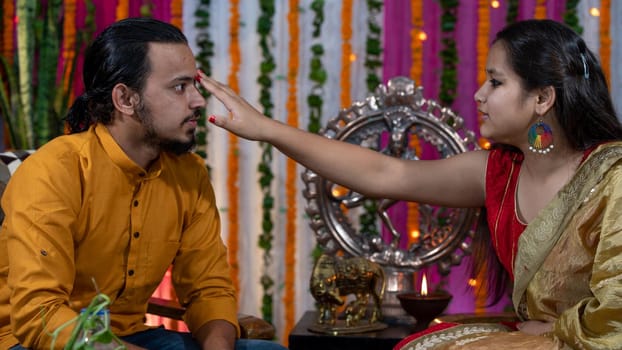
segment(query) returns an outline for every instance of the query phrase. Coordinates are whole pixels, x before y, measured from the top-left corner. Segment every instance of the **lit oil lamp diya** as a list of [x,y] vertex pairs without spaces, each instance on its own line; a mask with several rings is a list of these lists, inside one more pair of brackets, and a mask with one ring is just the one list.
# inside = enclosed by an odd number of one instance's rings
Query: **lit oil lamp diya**
[[419,326],[427,327],[430,323],[433,320],[445,310],[452,298],[452,297],[449,293],[442,291],[437,291],[432,293],[428,293],[426,276],[424,274],[422,281],[421,292],[411,292],[398,294],[397,296],[403,309],[409,314],[415,318]]

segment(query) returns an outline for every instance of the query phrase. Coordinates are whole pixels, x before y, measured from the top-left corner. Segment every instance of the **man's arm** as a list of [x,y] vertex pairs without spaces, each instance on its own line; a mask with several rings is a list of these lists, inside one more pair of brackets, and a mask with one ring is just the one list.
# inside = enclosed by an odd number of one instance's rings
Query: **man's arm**
[[201,346],[203,350],[217,349],[230,350],[234,349],[237,330],[236,330],[235,326],[228,322],[223,320],[212,320],[203,325],[193,334]]
[[[75,275],[73,238],[71,232],[76,220],[76,213],[79,206],[79,186],[70,186],[59,188],[58,184],[68,184],[69,166],[58,160],[55,166],[35,153],[18,168],[2,198],[3,207],[7,214],[3,227],[2,234],[6,234],[9,266],[8,284],[11,289],[10,303],[13,332],[23,346],[35,348],[49,348],[52,340],[51,333],[59,327],[77,316],[76,312],[69,307],[69,296],[72,290]],[[68,340],[73,327],[64,327],[57,336],[56,345],[61,347]]]

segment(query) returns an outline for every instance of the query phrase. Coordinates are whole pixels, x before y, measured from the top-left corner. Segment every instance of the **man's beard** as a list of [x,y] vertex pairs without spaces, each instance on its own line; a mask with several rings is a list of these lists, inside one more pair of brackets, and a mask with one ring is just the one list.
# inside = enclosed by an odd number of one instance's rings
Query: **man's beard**
[[[196,144],[196,135],[193,133],[190,141],[184,142],[173,139],[161,137],[156,131],[153,124],[152,114],[142,102],[137,110],[138,118],[145,128],[145,142],[160,149],[161,151],[168,152],[178,155],[184,154],[190,152]],[[183,122],[184,123],[191,119],[193,117],[186,117]],[[199,111],[195,111],[195,115],[199,113]]]

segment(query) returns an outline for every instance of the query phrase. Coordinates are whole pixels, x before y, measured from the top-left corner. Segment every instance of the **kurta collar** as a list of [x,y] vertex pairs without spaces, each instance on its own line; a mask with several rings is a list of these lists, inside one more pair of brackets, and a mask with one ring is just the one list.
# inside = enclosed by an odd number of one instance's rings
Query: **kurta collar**
[[159,176],[162,170],[162,163],[161,156],[157,158],[151,166],[146,170],[144,169],[129,158],[112,136],[106,126],[98,122],[96,125],[92,127],[104,150],[115,164],[127,174],[138,178],[149,179]]

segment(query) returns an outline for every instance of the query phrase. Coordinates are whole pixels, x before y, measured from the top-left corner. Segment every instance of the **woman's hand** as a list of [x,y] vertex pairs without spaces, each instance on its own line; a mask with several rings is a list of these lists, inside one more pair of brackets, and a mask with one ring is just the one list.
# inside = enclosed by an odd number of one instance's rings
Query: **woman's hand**
[[553,322],[549,322],[535,321],[531,320],[529,321],[522,322],[517,325],[518,330],[524,333],[534,335],[541,335],[545,333],[551,332],[553,329]]
[[200,69],[197,74],[197,81],[209,92],[215,97],[222,102],[231,115],[229,117],[210,115],[209,121],[218,126],[230,131],[239,136],[251,140],[257,140],[264,141],[269,127],[273,120],[266,117],[227,86],[207,76]]

